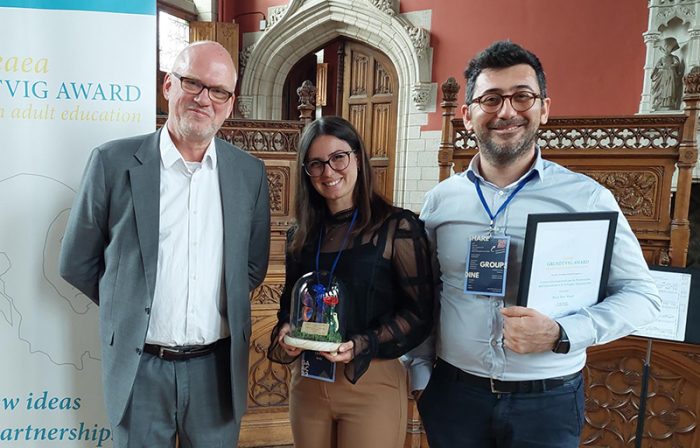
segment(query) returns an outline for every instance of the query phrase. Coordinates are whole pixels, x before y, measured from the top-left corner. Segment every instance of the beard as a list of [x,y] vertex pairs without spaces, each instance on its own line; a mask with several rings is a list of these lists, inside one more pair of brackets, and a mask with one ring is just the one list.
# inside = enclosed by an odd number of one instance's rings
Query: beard
[[188,136],[190,138],[194,138],[204,140],[210,140],[216,135],[218,128],[215,123],[211,122],[205,124],[189,117],[181,117],[178,124],[182,135]]
[[[517,117],[507,120],[498,120],[484,127],[478,128],[474,127],[474,134],[479,143],[479,152],[488,162],[495,166],[503,167],[509,165],[527,154],[533,146],[537,139],[538,123],[530,121],[522,117]],[[498,143],[491,137],[491,129],[507,128],[514,125],[525,125],[524,130],[524,134],[520,139]]]

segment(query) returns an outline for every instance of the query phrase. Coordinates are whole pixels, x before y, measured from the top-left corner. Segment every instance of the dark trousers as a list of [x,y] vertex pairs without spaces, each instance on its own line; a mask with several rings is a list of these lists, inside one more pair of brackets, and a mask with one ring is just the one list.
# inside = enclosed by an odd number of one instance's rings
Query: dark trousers
[[424,424],[430,448],[578,448],[584,419],[584,395],[582,374],[558,387],[543,392],[503,394],[492,393],[490,389],[456,378],[447,367],[453,368],[440,360],[418,404],[418,408]]

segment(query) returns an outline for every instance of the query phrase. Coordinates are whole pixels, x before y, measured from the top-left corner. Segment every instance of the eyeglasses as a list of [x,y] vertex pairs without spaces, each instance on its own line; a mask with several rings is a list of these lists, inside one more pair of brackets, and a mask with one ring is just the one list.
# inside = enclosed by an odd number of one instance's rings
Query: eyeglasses
[[540,95],[527,91],[522,91],[507,95],[503,95],[496,93],[488,93],[472,100],[469,104],[478,103],[480,107],[485,113],[494,114],[500,111],[506,98],[508,99],[513,109],[518,112],[524,112],[532,108],[535,103],[536,99],[541,98]]
[[325,161],[315,159],[304,163],[304,171],[311,177],[318,177],[322,175],[325,170],[325,166],[327,165],[335,171],[341,171],[348,167],[350,160],[350,154],[356,151],[341,151],[331,154],[330,157]]
[[220,87],[213,87],[205,85],[198,80],[180,75],[180,74],[173,72],[171,74],[175,77],[180,80],[182,90],[187,93],[194,95],[199,95],[206,88],[208,92],[208,95],[212,102],[221,104],[227,102],[234,94]]

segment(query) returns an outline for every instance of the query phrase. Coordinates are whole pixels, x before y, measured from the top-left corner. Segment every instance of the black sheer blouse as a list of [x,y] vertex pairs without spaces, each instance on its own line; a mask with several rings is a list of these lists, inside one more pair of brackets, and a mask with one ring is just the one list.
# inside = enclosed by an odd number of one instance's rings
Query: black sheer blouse
[[[354,341],[354,359],[345,366],[345,377],[354,384],[366,372],[372,358],[395,359],[418,345],[428,336],[432,326],[434,309],[434,281],[430,247],[422,223],[413,212],[396,208],[375,233],[362,234],[350,239],[338,262],[335,273],[348,289],[350,306],[346,309],[347,337]],[[279,330],[290,319],[291,292],[297,279],[308,272],[315,270],[316,239],[305,246],[298,259],[287,252],[285,285],[281,297],[277,324],[272,332],[268,358],[273,361],[286,364],[294,361],[277,342]],[[319,265],[321,269],[329,269],[342,244],[351,220],[352,209],[326,218]],[[288,233],[288,244],[293,234],[293,227]]]

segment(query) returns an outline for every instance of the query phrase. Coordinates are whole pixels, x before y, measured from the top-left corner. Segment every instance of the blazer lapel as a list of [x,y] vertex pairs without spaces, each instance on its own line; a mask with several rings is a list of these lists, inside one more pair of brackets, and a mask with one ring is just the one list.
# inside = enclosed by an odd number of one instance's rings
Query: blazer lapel
[[235,243],[238,236],[237,233],[240,228],[237,224],[243,211],[240,207],[239,195],[244,191],[245,185],[242,184],[241,176],[236,165],[236,153],[234,149],[217,139],[216,143],[217,161],[221,196],[224,234],[224,268],[226,284],[227,286],[231,285],[233,272],[230,268],[235,265],[233,258],[237,257]]
[[159,138],[161,132],[156,132],[145,140],[134,156],[141,164],[129,169],[130,183],[136,223],[137,237],[139,242],[149,295],[152,300],[154,292],[156,276],[159,232],[160,173]]

